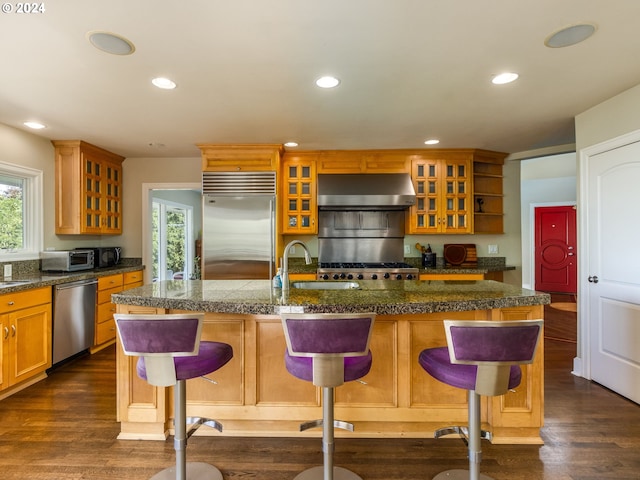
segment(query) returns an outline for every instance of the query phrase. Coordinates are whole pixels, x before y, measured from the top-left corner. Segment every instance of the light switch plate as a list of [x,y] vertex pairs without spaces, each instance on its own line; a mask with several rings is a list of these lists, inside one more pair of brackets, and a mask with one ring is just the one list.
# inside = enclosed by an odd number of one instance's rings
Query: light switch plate
[[491,254],[498,254],[498,245],[488,245],[488,253]]
[[410,245],[404,245],[404,254],[409,254],[411,253],[411,249]]
[[10,264],[5,264],[3,270],[3,276],[6,278],[8,278],[12,276],[12,265]]

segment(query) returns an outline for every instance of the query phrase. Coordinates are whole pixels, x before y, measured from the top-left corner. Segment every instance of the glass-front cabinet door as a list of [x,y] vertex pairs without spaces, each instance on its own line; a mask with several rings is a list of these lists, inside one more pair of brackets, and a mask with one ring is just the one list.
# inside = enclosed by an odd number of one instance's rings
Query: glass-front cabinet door
[[122,173],[121,166],[98,159],[86,153],[83,157],[84,201],[82,218],[83,224],[83,233],[93,233],[97,234],[106,233],[121,233],[121,177]]
[[316,195],[316,163],[311,159],[292,158],[285,161],[283,167],[284,178],[283,191],[283,234],[312,234],[317,233],[317,225],[316,218],[317,214]]
[[471,159],[425,159],[421,158],[412,160],[412,179],[416,193],[416,203],[410,210],[410,233],[472,233],[470,202],[471,180],[470,171]]

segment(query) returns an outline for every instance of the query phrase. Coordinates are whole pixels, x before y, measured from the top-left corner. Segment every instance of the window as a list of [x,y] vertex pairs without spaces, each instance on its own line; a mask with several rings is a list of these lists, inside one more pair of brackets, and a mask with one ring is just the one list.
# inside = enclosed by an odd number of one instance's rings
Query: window
[[11,261],[37,259],[42,248],[42,171],[16,165],[0,162],[0,261],[6,262]]
[[166,200],[154,198],[152,205],[152,280],[190,279],[194,275],[193,268],[194,263],[193,238],[192,232],[193,228],[193,206],[184,205]]

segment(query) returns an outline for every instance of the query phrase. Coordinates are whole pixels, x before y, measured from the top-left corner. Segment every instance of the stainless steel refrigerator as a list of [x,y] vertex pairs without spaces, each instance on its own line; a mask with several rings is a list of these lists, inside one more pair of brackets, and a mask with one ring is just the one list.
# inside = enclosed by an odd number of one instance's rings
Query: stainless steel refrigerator
[[244,172],[225,174],[206,172],[203,177],[202,278],[206,280],[221,279],[271,279],[275,273],[275,173],[269,171],[267,177],[262,171],[253,174]]

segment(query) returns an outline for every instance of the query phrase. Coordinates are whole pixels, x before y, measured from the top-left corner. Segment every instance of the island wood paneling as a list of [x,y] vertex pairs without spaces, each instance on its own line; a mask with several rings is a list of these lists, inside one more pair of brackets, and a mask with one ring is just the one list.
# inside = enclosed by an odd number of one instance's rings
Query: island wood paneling
[[[466,423],[466,392],[433,380],[419,365],[417,359],[421,349],[446,345],[442,320],[446,318],[504,320],[542,317],[542,306],[532,306],[495,310],[486,310],[410,315],[378,315],[371,345],[374,361],[371,372],[359,382],[352,382],[336,389],[336,418],[355,423],[356,430],[352,435],[363,437],[422,437],[431,435],[436,428]],[[220,370],[210,375],[218,383],[212,384],[200,379],[189,380],[187,388],[187,415],[214,418],[225,424],[224,436],[288,436],[298,434],[298,423],[322,417],[320,389],[289,374],[284,365],[285,344],[280,318],[276,316],[206,313],[203,339],[230,343],[234,349],[234,358]],[[543,353],[539,351],[535,364],[525,367],[524,383],[512,394],[483,400],[483,428],[492,430],[497,443],[542,443],[539,431],[542,424],[543,399],[542,378]],[[171,388],[150,387],[135,376],[135,363],[119,352],[118,384],[122,395],[120,402],[121,438],[163,438],[171,427]],[[313,428],[301,435],[318,436],[320,432]],[[219,435],[209,429],[203,429],[198,435]],[[134,307],[119,305],[118,311],[125,312]]]

